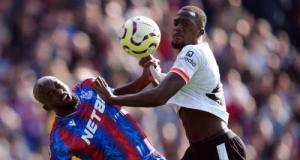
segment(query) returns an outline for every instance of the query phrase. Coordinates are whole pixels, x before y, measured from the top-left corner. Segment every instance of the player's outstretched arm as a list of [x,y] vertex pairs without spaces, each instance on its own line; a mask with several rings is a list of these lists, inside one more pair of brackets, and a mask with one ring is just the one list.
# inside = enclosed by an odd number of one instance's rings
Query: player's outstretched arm
[[152,79],[150,71],[148,68],[144,68],[143,73],[139,78],[134,81],[130,83],[118,88],[115,88],[113,93],[116,95],[120,95],[136,93],[144,89],[150,82],[151,84]]
[[185,80],[182,77],[175,73],[170,72],[157,87],[144,91],[139,92],[134,94],[129,94],[118,96],[111,93],[109,87],[105,81],[102,77],[98,77],[93,85],[94,88],[101,97],[105,102],[123,106],[142,107],[153,107],[162,105],[166,103],[169,99],[171,97],[186,84]]
[[140,60],[139,65],[144,68],[142,75],[139,78],[132,82],[121,87],[114,89],[114,94],[117,95],[131,94],[136,93],[144,89],[150,83],[151,83],[155,86],[159,85],[158,84],[152,77],[152,75],[149,66],[152,65],[157,65],[158,67],[159,60],[152,57],[148,57]]

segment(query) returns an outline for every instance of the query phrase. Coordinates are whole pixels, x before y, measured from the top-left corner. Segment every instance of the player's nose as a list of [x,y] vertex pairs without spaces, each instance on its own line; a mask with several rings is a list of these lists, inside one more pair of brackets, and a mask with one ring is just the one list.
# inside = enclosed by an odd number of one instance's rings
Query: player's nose
[[177,34],[183,31],[183,27],[180,25],[178,25],[174,27],[173,32],[175,34]]

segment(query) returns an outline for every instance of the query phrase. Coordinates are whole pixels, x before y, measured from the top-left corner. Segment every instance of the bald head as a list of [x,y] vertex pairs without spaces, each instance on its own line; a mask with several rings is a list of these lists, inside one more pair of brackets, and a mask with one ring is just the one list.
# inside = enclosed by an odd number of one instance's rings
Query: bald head
[[37,81],[34,86],[33,91],[34,96],[39,102],[43,104],[43,107],[47,110],[53,110],[51,109],[58,110],[69,110],[74,105],[75,101],[67,86],[61,81],[59,80],[55,77],[50,76],[46,76],[37,80]]
[[38,79],[34,85],[33,92],[33,94],[36,100],[38,100],[40,103],[45,104],[46,100],[45,98],[47,93],[46,92],[45,87],[46,89],[48,85],[52,85],[50,84],[57,78],[50,76],[45,76],[43,77]]

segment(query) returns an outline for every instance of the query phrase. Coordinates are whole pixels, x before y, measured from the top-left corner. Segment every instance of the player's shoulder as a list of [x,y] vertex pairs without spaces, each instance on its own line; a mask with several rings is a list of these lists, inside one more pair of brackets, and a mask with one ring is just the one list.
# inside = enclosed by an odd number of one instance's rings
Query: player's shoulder
[[212,51],[208,43],[206,42],[202,42],[194,45],[187,45],[182,49],[181,54],[185,56],[192,57],[200,59],[203,59],[207,54],[211,54],[212,52]]
[[203,53],[209,51],[211,51],[209,44],[206,42],[200,42],[202,43],[194,44],[187,45],[181,50],[187,50],[185,51],[191,50],[199,53]]
[[196,50],[197,50],[197,45],[194,45],[191,44],[184,46],[182,50],[183,51]]
[[197,44],[195,45],[193,45],[189,44],[191,45],[187,45],[180,51],[182,52],[188,56],[190,56],[196,53],[198,55],[200,55],[202,51],[201,47]]
[[82,81],[81,81],[80,85],[82,86],[80,87],[91,87],[94,81],[94,78],[90,78],[86,79]]
[[76,91],[80,89],[87,88],[91,88],[94,81],[94,78],[89,78],[82,80],[73,87],[73,91]]
[[202,52],[197,45],[186,45],[181,51],[179,54],[179,57],[186,57],[196,59],[201,59],[202,55]]

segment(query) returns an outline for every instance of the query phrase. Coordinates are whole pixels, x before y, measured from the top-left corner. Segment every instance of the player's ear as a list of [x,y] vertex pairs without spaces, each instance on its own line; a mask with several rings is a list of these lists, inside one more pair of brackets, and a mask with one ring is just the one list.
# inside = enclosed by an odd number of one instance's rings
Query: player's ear
[[197,30],[196,37],[198,38],[203,35],[205,31],[204,30],[202,27],[201,29]]
[[52,110],[51,109],[49,106],[45,105],[43,105],[43,108],[48,111]]
[[199,31],[199,35],[200,33],[199,37],[200,35],[202,36],[205,32],[203,28],[202,27]]

